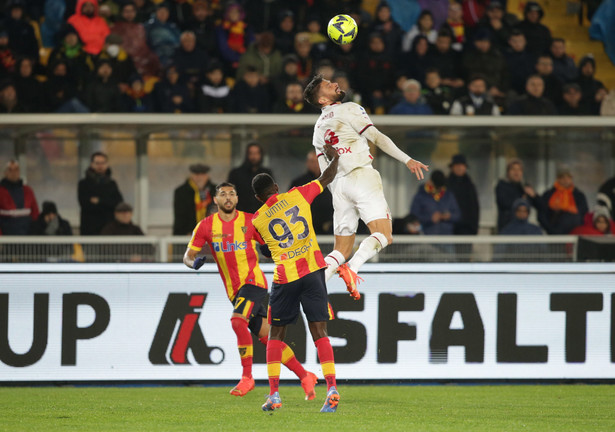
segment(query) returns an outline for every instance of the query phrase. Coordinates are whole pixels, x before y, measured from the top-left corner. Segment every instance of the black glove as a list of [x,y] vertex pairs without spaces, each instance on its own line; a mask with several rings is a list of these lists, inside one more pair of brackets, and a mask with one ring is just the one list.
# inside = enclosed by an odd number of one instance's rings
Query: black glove
[[258,246],[262,255],[268,258],[271,258],[272,255],[271,252],[268,247],[267,244],[262,244]]
[[194,260],[193,265],[193,269],[197,270],[203,266],[203,265],[206,261],[206,257],[204,256],[200,257],[198,257]]

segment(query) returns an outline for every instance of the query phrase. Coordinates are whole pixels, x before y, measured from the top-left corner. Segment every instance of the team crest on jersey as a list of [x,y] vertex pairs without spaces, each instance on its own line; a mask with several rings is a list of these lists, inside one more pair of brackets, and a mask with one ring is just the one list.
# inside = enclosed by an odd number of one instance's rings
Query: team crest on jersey
[[244,227],[241,227],[242,232],[245,234],[247,231],[247,227],[243,226]]

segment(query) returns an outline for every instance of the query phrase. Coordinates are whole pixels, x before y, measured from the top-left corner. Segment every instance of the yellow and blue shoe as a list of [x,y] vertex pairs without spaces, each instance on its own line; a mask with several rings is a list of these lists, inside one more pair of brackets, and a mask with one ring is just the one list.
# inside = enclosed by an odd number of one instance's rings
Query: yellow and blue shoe
[[307,375],[301,380],[301,385],[305,393],[305,400],[313,400],[316,396],[314,388],[318,381],[317,377],[314,373],[307,371]]
[[327,394],[327,396],[324,404],[320,411],[321,412],[336,412],[337,407],[339,403],[340,397],[336,387],[331,387]]
[[262,405],[262,410],[265,411],[273,411],[282,407],[282,403],[278,392],[276,392],[272,395],[268,395],[266,402]]

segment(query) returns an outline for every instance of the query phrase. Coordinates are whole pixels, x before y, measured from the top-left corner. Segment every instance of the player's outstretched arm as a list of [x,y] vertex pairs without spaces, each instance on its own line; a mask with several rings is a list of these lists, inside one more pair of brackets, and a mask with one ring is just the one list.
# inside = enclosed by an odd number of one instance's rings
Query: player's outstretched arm
[[418,180],[422,180],[424,177],[423,171],[429,171],[429,167],[419,161],[413,159],[397,147],[390,138],[372,126],[367,129],[363,134],[368,140],[372,142],[383,151],[392,157],[405,164],[416,176]]
[[188,248],[187,249],[183,258],[183,261],[186,266],[192,269],[198,270],[206,261],[206,257],[197,257],[198,252],[192,249]]
[[326,169],[322,173],[318,180],[319,180],[324,190],[334,179],[337,173],[339,157],[339,155],[333,146],[329,144],[325,144],[323,150],[327,158],[330,162]]

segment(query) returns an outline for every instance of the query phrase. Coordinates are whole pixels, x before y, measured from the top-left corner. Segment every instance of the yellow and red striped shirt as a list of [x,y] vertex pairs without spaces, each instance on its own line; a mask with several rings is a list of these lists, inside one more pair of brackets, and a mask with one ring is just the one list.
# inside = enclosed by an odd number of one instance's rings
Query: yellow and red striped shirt
[[228,298],[233,301],[239,289],[246,284],[254,285],[267,290],[267,282],[264,274],[260,268],[256,246],[256,242],[263,242],[252,224],[252,214],[238,211],[236,217],[228,222],[223,221],[217,213],[210,216],[199,222],[193,232],[193,236],[188,246],[191,250],[200,251],[204,245],[208,243],[227,291]]
[[312,216],[310,206],[315,197],[323,191],[322,185],[317,179],[305,185],[291,189],[290,191],[272,196],[254,215],[252,222],[255,228],[267,244],[271,252],[273,261],[276,265],[274,273],[274,282],[281,284],[289,283],[327,266],[320,250],[312,224]]

